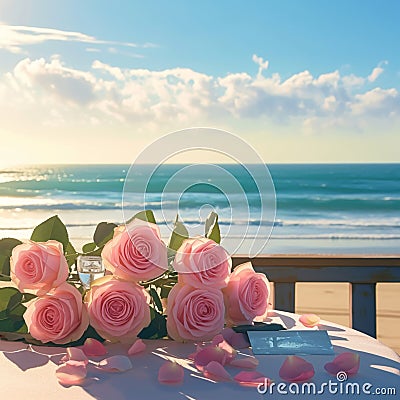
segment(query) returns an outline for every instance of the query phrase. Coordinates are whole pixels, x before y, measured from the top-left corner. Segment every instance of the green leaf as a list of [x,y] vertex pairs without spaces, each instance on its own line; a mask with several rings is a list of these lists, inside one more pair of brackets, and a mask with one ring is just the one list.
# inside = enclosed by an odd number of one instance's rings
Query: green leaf
[[10,281],[9,274],[10,276],[10,258],[13,248],[22,243],[22,242],[16,239],[10,238],[0,239],[0,281]]
[[162,299],[168,298],[169,293],[173,287],[173,285],[163,285],[162,287],[161,285],[161,290],[160,295]]
[[218,216],[215,212],[211,212],[208,217],[205,223],[205,236],[219,244],[221,240],[219,224],[218,223]]
[[75,262],[78,256],[78,254],[75,249],[71,243],[72,242],[68,242],[67,247],[65,251],[65,256],[67,260],[68,266],[71,267]]
[[42,223],[35,228],[31,236],[31,240],[38,242],[44,242],[48,240],[55,240],[63,244],[64,252],[65,252],[68,246],[69,240],[67,230],[65,226],[62,222],[57,215],[55,215]]
[[16,293],[11,296],[8,303],[7,308],[9,311],[13,310],[21,303],[23,298],[23,294],[17,290],[16,289]]
[[[94,233],[93,238],[95,244],[99,247],[101,247],[105,245],[108,241],[112,239],[114,232],[114,228],[118,227],[117,226],[117,225],[113,223],[102,222],[97,225],[97,226]],[[95,249],[93,249],[89,251],[93,251]]]
[[168,247],[172,250],[176,252],[182,244],[184,240],[188,238],[190,236],[189,235],[188,231],[183,223],[179,221],[178,216],[177,216],[174,224],[174,228],[171,234],[171,235]]
[[25,312],[27,308],[27,307],[20,303],[18,303],[18,304],[14,306],[12,310],[10,310],[9,315],[8,317],[13,320],[16,321],[23,319],[23,315]]
[[23,303],[28,302],[32,300],[37,297],[36,295],[28,293],[23,293],[23,297],[21,301]]
[[[63,347],[67,347],[82,346],[88,337],[89,338],[93,338],[101,342],[104,342],[104,340],[90,324],[87,329],[84,333],[81,338],[76,341],[62,345],[60,346]],[[53,344],[51,343],[52,346],[59,346],[61,345]],[[45,345],[47,346],[50,344],[46,343]]]
[[21,302],[23,298],[23,294],[19,292],[16,288],[7,287],[0,289],[0,331],[7,332],[15,332],[21,329],[25,323],[23,317],[23,315],[26,310],[26,308]]
[[16,331],[14,332],[22,334],[26,334],[28,333],[28,329],[26,323],[25,323]]
[[101,246],[101,247],[89,252],[83,254],[86,256],[101,256],[102,251],[104,247],[105,246]]
[[16,320],[8,318],[4,320],[0,320],[0,332],[15,332],[19,331],[24,327],[25,323],[24,319],[23,318]]
[[92,242],[90,243],[86,243],[88,244],[83,245],[82,249],[83,253],[86,253],[91,252],[95,250],[97,246],[96,243]]
[[148,222],[156,224],[156,221],[153,212],[150,210],[144,210],[142,211],[141,211],[136,214],[126,222],[126,224],[130,223],[134,218],[139,219]]
[[3,287],[5,288],[0,288],[0,311],[8,309],[11,301],[11,305],[14,304],[13,302],[16,298],[20,296],[20,299],[22,299],[22,295],[18,290],[18,289],[11,287]]
[[144,328],[138,335],[139,338],[146,339],[159,339],[163,338],[167,335],[166,320],[165,316],[157,312],[151,307],[150,308],[152,318],[151,322],[148,327]]
[[163,311],[163,309],[161,301],[159,296],[157,292],[154,288],[150,288],[149,291],[149,293],[151,296],[158,311],[162,313]]

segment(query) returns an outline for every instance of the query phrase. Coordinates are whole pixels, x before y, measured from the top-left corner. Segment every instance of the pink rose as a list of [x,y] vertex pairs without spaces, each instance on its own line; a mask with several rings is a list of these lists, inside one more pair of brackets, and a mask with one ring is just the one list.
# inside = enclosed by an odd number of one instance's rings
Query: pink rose
[[264,274],[255,272],[250,262],[247,262],[235,268],[230,277],[227,287],[223,289],[226,309],[226,320],[229,325],[251,324],[256,317],[262,318],[266,317],[268,310],[270,291],[270,285],[268,280]]
[[29,241],[19,245],[14,248],[10,259],[10,266],[11,278],[21,292],[29,292],[40,296],[65,282],[68,278],[69,270],[67,262],[63,252],[62,244],[54,240],[50,240],[46,242],[37,242]]
[[212,240],[201,237],[185,240],[175,255],[174,264],[174,268],[179,274],[179,282],[190,285],[197,288],[210,287],[217,289],[221,289],[227,285],[228,280],[231,268],[231,258],[223,248]]
[[219,290],[211,288],[196,288],[178,283],[173,287],[168,296],[167,313],[167,330],[170,337],[177,341],[195,341],[199,340],[203,341],[210,340],[224,328],[224,316],[225,310],[222,292]]
[[90,290],[86,293],[85,300],[87,304],[89,313],[90,323],[102,337],[111,341],[129,342],[133,342],[139,332],[150,324],[151,319],[150,315],[149,300],[149,296],[143,287],[134,282],[124,281],[118,279],[112,276],[106,276],[93,282]]
[[138,219],[135,219],[127,225],[122,225],[114,229],[114,237],[105,246],[102,252],[102,256],[106,269],[116,276],[131,281],[145,281],[160,276],[168,268],[167,249],[160,237],[160,232],[158,226]]
[[58,344],[64,344],[78,340],[83,334],[88,326],[89,320],[86,308],[82,302],[82,297],[79,291],[73,286],[65,282],[47,294],[32,301],[29,305],[23,316],[31,336],[44,343],[51,342]]

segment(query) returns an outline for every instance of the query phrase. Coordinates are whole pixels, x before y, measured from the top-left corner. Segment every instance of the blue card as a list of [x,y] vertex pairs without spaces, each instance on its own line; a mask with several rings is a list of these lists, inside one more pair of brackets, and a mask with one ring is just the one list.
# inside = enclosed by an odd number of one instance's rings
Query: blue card
[[334,354],[333,347],[327,332],[323,330],[319,331],[311,331],[301,330],[297,331],[293,330],[286,330],[282,331],[247,331],[254,355],[268,354],[291,355],[307,355],[305,354],[321,355]]

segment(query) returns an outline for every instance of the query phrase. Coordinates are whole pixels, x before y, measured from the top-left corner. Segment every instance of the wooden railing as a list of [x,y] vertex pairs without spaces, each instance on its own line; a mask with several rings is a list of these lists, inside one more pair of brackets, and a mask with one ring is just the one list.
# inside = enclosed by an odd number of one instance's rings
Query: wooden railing
[[251,261],[255,270],[266,274],[271,282],[274,282],[275,298],[275,308],[291,312],[295,312],[295,294],[296,282],[350,282],[350,303],[352,327],[371,336],[376,337],[376,284],[384,282],[400,282],[400,256],[380,256],[367,255],[363,256],[321,255],[263,255],[252,258],[236,255],[233,259],[233,267],[245,262]]

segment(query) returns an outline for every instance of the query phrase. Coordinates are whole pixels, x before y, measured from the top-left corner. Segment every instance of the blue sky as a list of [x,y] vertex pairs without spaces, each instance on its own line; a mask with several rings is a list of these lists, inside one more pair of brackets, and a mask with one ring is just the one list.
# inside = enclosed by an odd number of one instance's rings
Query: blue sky
[[[15,137],[23,140],[15,151],[27,162],[49,161],[80,162],[85,151],[70,144],[71,140],[80,141],[85,148],[97,139],[98,153],[84,156],[87,161],[130,162],[138,148],[172,130],[204,125],[230,130],[244,138],[257,148],[268,162],[398,161],[400,106],[400,55],[398,51],[400,2],[390,1],[215,1],[190,2],[186,1],[123,1],[112,4],[107,1],[0,1],[0,102],[2,106],[0,133],[9,146],[3,158],[13,160]],[[60,142],[67,149],[75,149],[72,156],[56,156]],[[121,146],[117,154],[109,155],[110,146],[115,144],[116,137]]]

